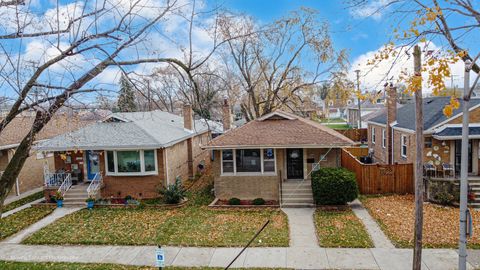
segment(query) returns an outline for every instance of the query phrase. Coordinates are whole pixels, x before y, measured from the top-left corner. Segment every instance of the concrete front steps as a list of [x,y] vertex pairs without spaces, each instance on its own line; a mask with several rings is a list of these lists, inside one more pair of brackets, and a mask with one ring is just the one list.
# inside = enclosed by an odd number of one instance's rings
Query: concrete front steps
[[290,208],[307,208],[314,207],[314,202],[313,198],[311,185],[311,181],[307,180],[287,180],[282,183],[282,198],[281,207]]
[[72,185],[72,186],[66,193],[64,197],[64,205],[73,206],[82,206],[86,205],[86,200],[88,197],[87,189],[89,185],[88,183],[84,183],[86,184]]

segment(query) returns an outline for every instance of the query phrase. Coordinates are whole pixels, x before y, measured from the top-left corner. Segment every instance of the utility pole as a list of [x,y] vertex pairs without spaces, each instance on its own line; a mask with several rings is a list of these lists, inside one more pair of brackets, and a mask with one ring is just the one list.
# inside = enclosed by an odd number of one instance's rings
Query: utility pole
[[467,252],[466,248],[467,242],[467,215],[468,207],[467,209],[468,179],[468,155],[469,133],[469,105],[470,97],[469,93],[470,87],[470,75],[471,63],[468,59],[465,63],[464,85],[463,98],[462,134],[461,149],[461,161],[460,184],[460,224],[459,247],[459,270],[465,270],[466,266]]
[[[422,260],[422,240],[423,218],[423,194],[424,190],[423,173],[423,156],[424,158],[423,149],[424,145],[423,130],[423,125],[422,86],[420,82],[419,88],[415,90],[415,118],[416,124],[415,133],[416,147],[415,172],[415,217],[414,240],[413,270],[421,270]],[[416,45],[413,52],[414,58],[414,76],[421,78],[421,52],[420,47]]]
[[360,84],[359,80],[360,78],[360,74],[359,76],[360,70],[357,69],[356,71],[355,69],[357,81],[358,100],[358,124],[357,128],[359,129],[363,128],[361,126],[361,103],[360,94],[361,96],[360,88],[359,84]]

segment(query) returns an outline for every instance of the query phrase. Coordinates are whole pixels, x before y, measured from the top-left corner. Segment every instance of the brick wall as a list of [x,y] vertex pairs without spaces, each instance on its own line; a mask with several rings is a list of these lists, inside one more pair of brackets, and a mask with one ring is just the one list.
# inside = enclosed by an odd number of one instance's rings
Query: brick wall
[[[129,195],[135,198],[150,198],[159,197],[158,188],[164,184],[164,174],[163,149],[157,149],[157,157],[158,175],[140,176],[114,176],[104,175],[104,187],[102,190],[102,197],[113,197],[122,198]],[[103,154],[100,159],[100,170],[105,173],[105,160]]]
[[451,151],[455,150],[454,149],[450,149],[450,141],[441,141],[434,139],[432,139],[432,146],[429,148],[425,147],[424,150],[424,161],[425,163],[429,162],[433,162],[440,170],[441,163],[444,162],[454,164],[454,161],[450,159],[451,155]]
[[[320,162],[320,168],[331,167],[337,167],[341,166],[341,149],[337,148],[331,149],[329,153],[329,148],[320,148],[316,149],[306,149],[307,160],[313,158],[315,163],[307,163],[307,174],[311,172],[314,165],[318,162],[319,162],[321,156],[326,154],[328,152],[327,156],[324,160]],[[310,176],[309,179],[311,178]]]
[[[469,112],[469,123],[480,123],[480,108],[477,108]],[[458,116],[460,117],[454,118],[446,124],[462,124],[463,118],[463,116]],[[460,113],[460,111],[457,112]]]
[[[387,148],[389,141],[387,137],[387,143],[385,149],[382,145],[382,132],[385,127],[383,126],[378,125],[374,124],[368,124],[368,145],[369,149],[373,149],[374,153],[373,158],[374,156],[374,161],[380,163],[386,163],[388,162],[387,155],[388,155]],[[372,142],[372,127],[375,127],[375,143]]]
[[[416,151],[416,149],[415,134],[405,132],[396,130],[394,128],[394,142],[393,146],[394,152],[394,162],[401,163],[399,164],[406,163],[413,163],[415,159]],[[401,154],[401,136],[404,135],[407,137],[407,153],[406,157],[402,157]]]

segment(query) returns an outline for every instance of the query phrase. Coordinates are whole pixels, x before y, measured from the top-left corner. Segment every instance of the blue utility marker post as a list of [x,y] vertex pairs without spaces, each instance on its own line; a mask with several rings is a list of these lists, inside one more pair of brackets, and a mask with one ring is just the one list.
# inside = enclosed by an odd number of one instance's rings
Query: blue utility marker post
[[164,250],[160,247],[162,246],[157,246],[159,247],[155,250],[156,260],[156,267],[157,267],[161,270],[165,265],[165,261]]

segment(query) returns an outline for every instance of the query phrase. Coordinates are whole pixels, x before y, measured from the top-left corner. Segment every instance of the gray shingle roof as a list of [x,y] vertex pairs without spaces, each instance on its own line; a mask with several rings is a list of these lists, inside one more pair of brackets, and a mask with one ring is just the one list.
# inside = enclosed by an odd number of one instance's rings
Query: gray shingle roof
[[[462,135],[462,127],[447,127],[442,130],[434,134],[434,136],[443,137],[461,137]],[[469,127],[469,136],[476,136],[480,135],[480,127]]]
[[[424,128],[426,130],[448,119],[443,113],[443,109],[450,101],[450,97],[431,97],[423,99]],[[404,128],[412,130],[415,130],[415,103],[404,104],[401,108],[397,108],[396,119],[397,123],[396,127]],[[386,112],[369,120],[372,122],[383,124],[386,124]],[[459,98],[460,104],[460,109],[454,110],[453,115],[454,116],[462,112],[463,106],[463,100]],[[480,99],[471,99],[469,108],[480,104]]]
[[204,120],[195,120],[194,130],[191,131],[184,128],[183,117],[166,112],[158,111],[153,111],[149,112],[117,113],[111,115],[107,120],[115,119],[115,122],[110,121],[98,122],[76,131],[60,135],[37,145],[36,149],[48,151],[57,151],[77,149],[94,150],[112,149],[145,148],[159,148],[166,147],[188,138],[194,135],[206,132],[209,127]]

